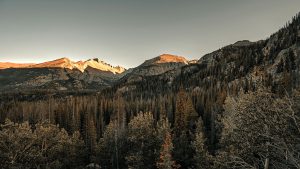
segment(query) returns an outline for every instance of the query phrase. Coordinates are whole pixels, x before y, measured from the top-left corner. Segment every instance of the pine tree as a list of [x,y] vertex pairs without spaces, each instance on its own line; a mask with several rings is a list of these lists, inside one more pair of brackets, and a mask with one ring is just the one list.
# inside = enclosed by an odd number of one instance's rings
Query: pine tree
[[185,110],[185,94],[183,90],[180,90],[178,94],[177,95],[176,100],[176,104],[175,119],[175,123],[174,125],[176,134],[178,135],[180,132],[181,131],[185,129],[185,120],[184,116]]
[[128,168],[137,169],[150,168],[154,168],[155,166],[155,162],[158,157],[159,148],[159,139],[157,133],[155,129],[155,124],[154,119],[152,113],[148,112],[149,113],[140,113],[132,119],[128,125],[128,145],[129,150],[127,156],[126,154],[126,159],[128,166]]
[[196,119],[197,115],[192,103],[192,100],[181,88],[177,95],[176,100],[175,122],[174,127],[174,131],[175,135],[174,142],[175,147],[174,156],[175,160],[184,168],[188,168],[192,166],[193,161],[193,157],[194,151],[192,146],[191,143],[193,137],[193,133],[192,131],[195,119]]
[[115,100],[116,101],[115,106],[116,104],[115,111],[115,119],[117,120],[118,124],[119,127],[123,129],[125,128],[126,124],[126,118],[125,103],[124,99],[123,99],[119,94]]
[[208,159],[209,155],[206,148],[205,143],[206,139],[205,138],[203,124],[203,122],[201,118],[199,118],[196,125],[197,125],[195,136],[195,141],[193,142],[193,146],[195,150],[194,160],[197,168],[198,169],[208,168]]
[[112,120],[106,127],[105,131],[103,135],[103,138],[100,139],[97,149],[97,154],[101,165],[105,168],[122,168],[126,167],[125,164],[125,159],[124,157],[127,150],[126,137],[127,131],[123,129],[122,129],[118,126],[118,122],[116,120]]
[[180,167],[180,165],[177,165],[175,161],[173,160],[172,156],[172,152],[174,147],[173,146],[171,133],[168,130],[167,133],[165,135],[164,141],[162,145],[159,159],[157,163],[157,168],[160,169],[175,169]]
[[79,132],[75,132],[72,136],[69,136],[65,129],[60,129],[57,125],[49,124],[48,122],[42,123],[37,123],[34,131],[32,131],[32,127],[26,122],[20,124],[14,123],[9,120],[6,120],[5,124],[1,125],[0,136],[0,168],[68,168],[81,167],[85,162],[83,157],[84,151],[84,146],[83,142],[80,138]]
[[174,126],[175,128],[175,132],[178,136],[182,132],[186,132],[190,129],[193,122],[197,117],[197,114],[193,106],[192,100],[183,89],[182,90],[181,88],[176,97],[176,105],[175,118],[175,122]]
[[[285,98],[281,98],[278,96],[265,89],[260,89],[255,92],[250,92],[247,94],[241,93],[238,98],[227,97],[224,107],[225,110],[223,115],[222,122],[223,127],[220,142],[223,145],[228,157],[236,157],[229,162],[231,166],[229,168],[236,165],[236,158],[242,159],[245,163],[262,168],[268,164],[269,168],[273,168],[279,166],[282,168],[294,168],[295,165],[294,160],[290,160],[293,158],[287,158],[289,151],[289,146],[296,150],[298,144],[292,140],[299,140],[299,134],[295,134],[295,130],[291,130],[291,128],[297,129],[297,123],[291,122],[291,118],[298,118],[291,106],[291,102]],[[252,155],[257,153],[257,156]],[[288,165],[294,165],[293,167]]]
[[95,153],[96,143],[97,136],[96,129],[94,121],[88,113],[86,113],[88,112],[84,113],[82,121],[82,133],[86,147],[88,151],[89,152],[88,157],[92,163],[95,159]]
[[92,120],[89,120],[88,129],[88,147],[91,153],[91,155],[95,156],[93,155],[95,155],[96,141],[97,136],[96,132],[96,128],[95,125],[94,120],[90,119]]
[[157,123],[157,132],[159,139],[160,137],[161,144],[162,144],[165,138],[165,136],[167,132],[171,133],[172,132],[171,129],[171,125],[168,120],[167,118],[161,118]]

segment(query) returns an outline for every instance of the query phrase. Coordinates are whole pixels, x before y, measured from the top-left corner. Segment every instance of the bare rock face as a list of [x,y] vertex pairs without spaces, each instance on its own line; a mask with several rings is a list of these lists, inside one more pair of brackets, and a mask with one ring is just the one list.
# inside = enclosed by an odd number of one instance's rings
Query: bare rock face
[[51,61],[46,62],[33,65],[32,65],[27,68],[65,68],[72,69],[74,68],[74,64],[70,59],[66,58],[60,58],[62,59],[58,59]]
[[3,70],[0,70],[0,85],[2,90],[20,89],[18,90],[27,89],[36,89],[34,88],[43,89],[68,90],[79,89],[96,89],[96,90],[111,86],[121,79],[130,82],[135,82],[143,80],[144,77],[159,75],[189,64],[190,62],[186,59],[184,57],[167,54],[163,54],[152,59],[146,61],[138,67],[127,70],[120,66],[113,66],[102,61],[96,58],[83,61],[79,61],[75,62],[67,58],[63,58],[36,64],[10,64],[10,67],[6,66]]
[[115,74],[119,74],[125,71],[126,69],[122,67],[118,66],[115,67],[102,61],[97,58],[93,59],[90,59],[86,61],[82,61],[74,62],[67,58],[61,58],[59,59],[42,63],[39,64],[29,65],[28,68],[59,68],[76,69],[81,70],[79,71],[84,72],[87,67],[91,67],[97,69],[101,71],[107,71],[111,72]]
[[149,60],[147,60],[142,64],[134,69],[131,73],[132,74],[144,76],[148,76],[157,75],[161,74],[176,68],[189,64],[188,60],[181,56],[177,56],[168,54],[164,54]]
[[140,66],[146,66],[158,64],[169,63],[177,63],[188,64],[188,60],[181,56],[179,56],[168,54],[163,54],[161,55],[149,60],[147,60]]

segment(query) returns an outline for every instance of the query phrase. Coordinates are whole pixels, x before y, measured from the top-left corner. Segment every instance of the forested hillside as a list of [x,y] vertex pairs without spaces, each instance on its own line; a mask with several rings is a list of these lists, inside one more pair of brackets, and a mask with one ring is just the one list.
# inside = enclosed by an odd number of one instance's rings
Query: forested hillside
[[[161,169],[176,168],[273,168],[277,169],[294,168],[300,168],[300,61],[300,14],[298,14],[280,30],[272,35],[267,39],[256,42],[242,41],[224,47],[201,58],[197,63],[160,65],[143,65],[135,69],[119,80],[111,87],[105,89],[98,93],[82,93],[73,91],[62,93],[49,91],[24,93],[2,95],[0,105],[0,168],[130,168],[134,169],[157,168]],[[153,70],[148,74],[143,76],[148,69]]]

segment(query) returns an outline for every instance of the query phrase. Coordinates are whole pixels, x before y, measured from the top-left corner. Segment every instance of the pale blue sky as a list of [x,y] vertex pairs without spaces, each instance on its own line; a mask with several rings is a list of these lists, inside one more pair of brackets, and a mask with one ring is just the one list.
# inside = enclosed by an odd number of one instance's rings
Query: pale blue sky
[[120,65],[129,68],[140,64],[145,60],[166,53],[184,56],[189,59],[198,59],[205,54],[237,41],[247,39],[254,41],[266,38],[280,28],[300,10],[300,0],[0,0],[0,61],[23,62],[39,62],[64,57],[68,57],[74,60],[83,60],[96,57],[114,65]]

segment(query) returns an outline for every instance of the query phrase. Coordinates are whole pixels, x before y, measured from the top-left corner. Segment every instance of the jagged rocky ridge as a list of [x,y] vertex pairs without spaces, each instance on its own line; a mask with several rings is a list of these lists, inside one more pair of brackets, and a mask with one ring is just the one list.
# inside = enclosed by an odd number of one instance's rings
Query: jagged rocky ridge
[[3,63],[2,70],[0,68],[0,84],[2,90],[19,90],[30,89],[34,90],[36,88],[44,90],[100,90],[104,88],[110,87],[118,81],[140,81],[145,76],[149,76],[158,75],[183,66],[189,64],[189,61],[182,57],[168,54],[164,54],[146,61],[138,67],[127,70],[125,68],[118,66],[114,67],[98,59],[90,59],[86,61],[82,61],[74,62],[67,58],[63,58],[38,64],[7,64]]
[[24,64],[4,63],[0,64],[0,83],[1,91],[28,90],[100,90],[111,85],[122,76],[120,75],[125,72],[125,68],[118,66],[114,67],[98,59],[92,59],[85,61],[74,62],[67,58],[63,58],[51,61],[37,64]]
[[67,58],[62,58],[56,60],[28,66],[27,68],[67,68],[73,70],[73,69],[77,69],[83,72],[89,67],[102,71],[113,72],[111,73],[118,74],[123,73],[125,70],[125,68],[118,66],[115,67],[102,61],[97,58],[93,59],[90,59],[86,61],[82,61],[74,62]]
[[287,78],[293,81],[286,88],[299,85],[298,74],[299,76],[299,17],[295,17],[293,21],[267,39],[256,42],[252,42],[245,40],[239,41],[204,56],[197,61],[189,61],[182,57],[168,54],[164,54],[146,61],[138,67],[126,70],[120,66],[114,67],[97,59],[75,62],[65,58],[39,64],[19,65],[12,65],[18,68],[8,68],[2,65],[2,68],[7,68],[0,71],[0,85],[2,90],[23,89],[27,89],[39,87],[39,89],[72,90],[85,89],[100,90],[109,87],[106,91],[116,92],[124,94],[144,93],[148,95],[163,92],[175,92],[181,85],[187,89],[206,93],[210,92],[225,91],[230,92],[239,90],[240,87],[247,88],[256,86],[256,82],[263,82],[275,89],[283,85],[287,85]]

